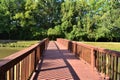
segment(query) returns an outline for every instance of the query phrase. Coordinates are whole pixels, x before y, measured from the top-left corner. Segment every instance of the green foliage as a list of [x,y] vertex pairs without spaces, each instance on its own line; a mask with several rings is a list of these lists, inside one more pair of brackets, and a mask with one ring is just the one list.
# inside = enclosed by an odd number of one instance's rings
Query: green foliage
[[119,36],[120,30],[120,2],[117,0],[109,0],[111,1],[105,0],[11,0],[5,1],[7,0],[1,0],[0,3],[0,39],[21,39],[25,40],[32,39],[42,39],[48,36],[49,38],[54,39],[58,37],[61,37],[66,38],[71,40],[100,41],[120,41],[120,34]]
[[86,32],[81,29],[75,25],[73,25],[73,28],[71,32],[67,35],[67,39],[73,40],[82,41],[87,39],[87,35]]
[[64,34],[63,33],[60,25],[57,25],[59,26],[55,26],[54,28],[49,28],[47,33],[49,38],[53,40],[54,40],[59,37],[64,37]]
[[71,22],[67,21],[64,21],[61,25],[62,31],[65,32],[70,32],[72,28],[72,26]]
[[46,30],[42,28],[37,27],[33,27],[31,28],[32,36],[31,34],[32,38],[33,39],[38,40],[42,40],[42,39],[47,37],[47,30]]

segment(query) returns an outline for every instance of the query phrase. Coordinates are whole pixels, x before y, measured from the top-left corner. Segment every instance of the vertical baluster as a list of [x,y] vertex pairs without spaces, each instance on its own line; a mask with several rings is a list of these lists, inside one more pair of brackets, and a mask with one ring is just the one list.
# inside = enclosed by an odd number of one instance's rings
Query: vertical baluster
[[19,79],[20,77],[20,61],[16,66],[16,80],[21,80]]
[[114,56],[110,55],[110,76],[109,76],[111,80],[113,76],[113,72],[112,74],[113,70],[112,67],[113,69],[113,57]]
[[78,52],[79,48],[78,50],[78,44],[76,44],[76,51],[75,56],[77,57]]
[[10,80],[14,80],[14,67],[9,70],[10,74]]
[[29,65],[28,62],[28,55],[25,59],[25,63],[26,69],[25,67],[26,72],[25,70],[26,74],[26,78],[25,79],[27,80],[29,78],[28,73],[29,66],[27,65]]
[[35,70],[34,69],[35,62],[34,64],[35,60],[35,52],[33,50],[32,54],[31,58],[32,56],[31,63],[31,71]]
[[74,45],[75,43],[74,53],[76,56],[77,50],[77,45],[75,41]]
[[25,76],[25,80],[26,80],[27,74],[26,75],[27,71],[27,60],[25,56],[24,62],[24,66]]
[[89,55],[88,53],[86,57],[86,54],[87,50],[84,46],[84,55],[83,53],[84,57],[84,59],[87,63],[87,56]]
[[101,71],[103,74],[103,53],[101,53]]
[[82,46],[80,46],[81,48],[81,58],[83,58],[83,51],[84,51]]
[[[7,80],[10,80],[10,73],[8,69],[7,74]],[[2,80],[1,78],[0,80]]]
[[25,73],[26,75],[25,69],[26,65],[25,67],[25,59],[21,61],[21,79],[24,80],[25,80]]
[[40,47],[38,45],[37,49],[38,57],[38,63],[40,59]]
[[78,52],[77,56],[80,58],[82,58],[82,48],[79,44],[78,47]]
[[82,45],[81,49],[82,47],[82,57],[80,58],[84,59],[84,47]]
[[97,52],[97,68],[100,73],[100,54],[98,50]]
[[112,76],[111,80],[112,79],[113,80],[114,78],[114,56],[112,56],[112,62],[111,66],[112,72],[111,70]]
[[98,52],[98,70],[100,73],[100,52],[98,50],[97,54]]
[[116,80],[116,76],[114,75],[116,75],[115,70],[116,72],[116,62],[115,64],[116,60],[116,57],[114,55],[113,67],[113,80]]
[[120,57],[118,57],[118,69],[117,80],[120,80]]
[[103,63],[104,67],[104,70],[103,70],[106,75],[106,53],[104,54],[103,55],[104,65]]
[[[7,80],[11,80],[11,74],[9,69],[7,72]],[[2,79],[1,78],[1,80],[2,80]]]
[[21,65],[22,65],[22,61],[20,61],[19,66],[19,80],[21,80],[22,74],[21,76],[22,72]]
[[95,62],[95,66],[98,71],[99,71],[98,68],[98,54],[96,50],[94,50]]
[[110,62],[110,55],[108,54],[106,54],[106,78],[109,78],[109,74]]
[[29,76],[30,76],[32,72],[31,69],[31,56],[32,52],[29,56]]
[[42,57],[41,48],[39,44],[39,49],[40,59]]
[[14,80],[16,80],[16,64],[14,67],[14,73],[13,71],[14,75]]
[[37,65],[37,64],[39,60],[38,48],[37,46],[36,49],[36,67]]
[[116,80],[118,80],[118,65],[119,67],[118,63],[119,65],[118,61],[119,63],[118,58],[116,55]]
[[103,54],[101,52],[101,72],[103,72]]
[[83,60],[87,61],[86,60],[86,56],[85,55],[86,51],[87,51],[85,47],[83,47]]
[[81,58],[83,58],[83,51],[84,51],[82,46],[80,46],[81,50]]
[[30,65],[29,67],[30,59],[29,60],[30,53],[27,58],[28,58],[28,64],[27,62],[28,67],[27,69],[28,71],[27,70],[28,80],[30,78],[29,69]]
[[106,73],[106,54],[103,53],[103,72],[105,76]]
[[75,55],[77,58],[78,50],[78,44],[76,44],[76,51]]
[[110,75],[111,63],[111,55],[109,55],[108,66],[108,73],[110,79]]
[[115,57],[114,60],[115,58],[114,63],[114,80],[117,80],[117,67],[118,63],[117,65],[118,61],[117,63],[118,59],[115,55]]
[[12,67],[9,71],[9,80],[14,80],[13,77],[13,69]]
[[37,55],[38,59],[37,64],[39,62],[40,58],[39,47],[38,45],[37,50]]
[[102,72],[102,53],[98,53],[100,54],[100,60],[99,58],[100,64],[99,69],[100,67],[100,72]]
[[96,57],[96,51],[92,48],[90,53],[89,53],[91,56],[90,60],[90,64],[93,65],[93,68],[97,67],[96,66],[96,59],[97,55]]
[[34,66],[34,70],[36,70],[37,60],[37,50],[35,48],[34,52],[35,51],[34,55],[35,59]]

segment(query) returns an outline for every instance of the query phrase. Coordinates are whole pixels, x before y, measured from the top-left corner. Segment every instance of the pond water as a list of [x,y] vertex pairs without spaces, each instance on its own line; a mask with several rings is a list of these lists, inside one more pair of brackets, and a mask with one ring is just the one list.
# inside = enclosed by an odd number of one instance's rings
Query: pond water
[[[30,41],[14,41],[10,42],[12,41],[8,42],[8,40],[3,40],[1,41],[0,42],[0,59],[1,59],[15,53],[16,52],[30,46],[39,42],[39,41],[32,40]],[[6,42],[8,43],[3,43]]]
[[0,47],[0,59],[1,59],[10,55],[16,52],[21,50],[23,48],[16,48],[4,47]]

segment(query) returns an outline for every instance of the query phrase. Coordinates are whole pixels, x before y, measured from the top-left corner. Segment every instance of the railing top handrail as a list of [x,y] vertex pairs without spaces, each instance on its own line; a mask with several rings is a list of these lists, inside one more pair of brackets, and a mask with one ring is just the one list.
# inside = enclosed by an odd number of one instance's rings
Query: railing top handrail
[[[32,51],[39,45],[40,45],[46,40],[48,39],[46,38],[47,39],[43,39],[43,40],[29,47],[15,53],[7,57],[3,58],[0,62],[0,73],[4,67],[4,70],[6,67],[6,71],[7,70],[12,67],[12,66],[20,61],[24,58]],[[8,65],[10,66],[7,66]]]
[[118,51],[107,49],[94,46],[82,43],[83,42],[78,42],[79,44],[85,47],[96,50],[97,51],[107,54],[111,54],[112,56],[116,56],[120,57],[120,52]]
[[96,50],[98,52],[103,52],[101,53],[109,54],[113,56],[117,56],[120,57],[120,52],[118,51],[108,49],[102,48],[97,48],[97,47],[93,50]]
[[118,51],[107,49],[94,46],[82,43],[83,42],[76,42],[79,44],[85,47],[96,50],[97,51],[108,54],[111,54],[112,56],[116,56],[120,57],[120,52]]
[[85,44],[81,42],[77,42],[78,45],[83,45],[81,46],[88,48],[93,49],[97,48],[94,46]]
[[[72,41],[65,39],[62,40],[73,42],[71,43],[75,43],[82,46],[86,48],[92,49],[99,52],[112,55],[112,56],[116,56],[120,57],[120,52],[118,51],[107,49],[94,46],[82,43],[83,42]],[[57,39],[61,39],[63,38],[59,38]]]

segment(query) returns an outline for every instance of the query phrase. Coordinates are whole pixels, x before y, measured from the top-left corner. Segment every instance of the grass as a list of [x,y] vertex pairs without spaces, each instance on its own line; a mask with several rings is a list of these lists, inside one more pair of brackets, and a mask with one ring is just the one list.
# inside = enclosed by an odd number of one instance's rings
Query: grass
[[104,48],[112,50],[120,51],[120,43],[118,42],[83,42],[83,43],[91,45],[98,47]]
[[21,50],[34,44],[38,42],[39,41],[17,41],[13,42],[5,43],[0,43],[0,59],[1,59],[14,53]]

